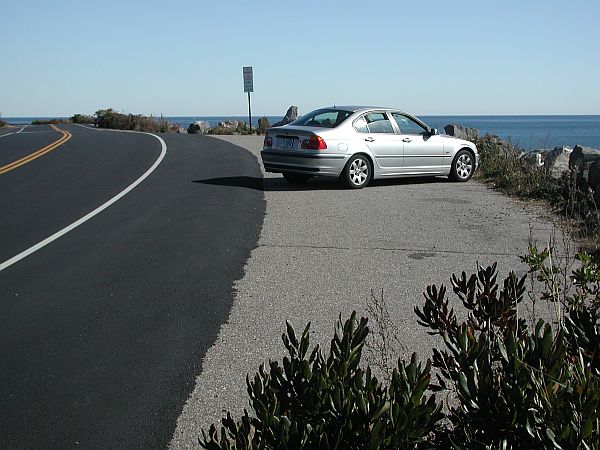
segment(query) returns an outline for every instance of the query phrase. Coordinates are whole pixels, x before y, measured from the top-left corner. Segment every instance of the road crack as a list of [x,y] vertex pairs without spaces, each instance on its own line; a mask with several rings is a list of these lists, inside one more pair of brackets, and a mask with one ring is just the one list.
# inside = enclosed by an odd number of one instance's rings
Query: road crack
[[[434,247],[430,248],[398,247],[378,247],[366,246],[364,247],[360,247],[361,250],[370,251],[398,252],[417,253],[438,253],[456,255],[491,256],[521,257],[524,253],[507,252],[484,252],[464,251],[439,249]],[[328,245],[314,245],[302,244],[298,245],[284,244],[270,244],[258,244],[258,248],[262,247],[267,248],[290,249],[312,249],[348,251],[352,250],[356,250],[356,246],[351,247]]]

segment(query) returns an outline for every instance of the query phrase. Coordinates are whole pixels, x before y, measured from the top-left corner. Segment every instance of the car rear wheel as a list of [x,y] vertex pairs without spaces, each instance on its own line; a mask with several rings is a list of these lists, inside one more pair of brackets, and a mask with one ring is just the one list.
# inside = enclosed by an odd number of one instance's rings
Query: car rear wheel
[[468,181],[472,176],[474,172],[475,168],[475,164],[473,154],[467,150],[460,150],[456,155],[453,161],[449,177],[452,181],[464,182]]
[[372,167],[370,161],[364,155],[353,155],[346,165],[343,172],[343,177],[346,183],[350,188],[359,189],[368,185],[372,177]]
[[291,184],[298,184],[307,182],[313,176],[299,173],[287,172],[283,172],[282,174],[286,181],[290,183]]

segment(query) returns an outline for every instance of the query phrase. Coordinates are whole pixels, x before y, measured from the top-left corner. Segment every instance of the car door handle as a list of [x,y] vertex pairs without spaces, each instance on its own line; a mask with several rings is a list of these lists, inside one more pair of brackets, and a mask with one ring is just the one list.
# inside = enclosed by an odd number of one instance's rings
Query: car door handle
[[410,138],[405,138],[401,141],[407,143],[408,143],[412,141]]
[[374,142],[375,140],[375,139],[371,137],[368,137],[364,139],[366,140],[364,141],[369,142]]

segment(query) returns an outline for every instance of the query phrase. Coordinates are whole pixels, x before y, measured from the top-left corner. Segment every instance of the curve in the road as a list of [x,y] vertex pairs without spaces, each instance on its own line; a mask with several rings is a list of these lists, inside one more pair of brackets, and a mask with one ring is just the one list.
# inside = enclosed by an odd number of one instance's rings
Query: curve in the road
[[[76,228],[101,212],[125,196],[146,179],[158,166],[165,157],[167,150],[167,146],[164,140],[159,136],[149,133],[141,133],[151,135],[160,142],[161,148],[161,152],[159,156],[152,166],[140,177],[125,189],[115,196],[100,206],[73,223],[53,234],[47,238],[0,264],[0,272],[35,252]],[[57,145],[60,145],[70,138],[70,133],[67,133],[69,138]]]
[[[0,175],[16,169],[56,149],[68,141],[72,137],[71,133],[60,129],[54,125],[50,125],[53,129],[61,133],[62,135],[59,139],[40,149],[28,155],[10,163],[4,166],[0,167]],[[22,129],[20,131],[15,134],[19,134]]]

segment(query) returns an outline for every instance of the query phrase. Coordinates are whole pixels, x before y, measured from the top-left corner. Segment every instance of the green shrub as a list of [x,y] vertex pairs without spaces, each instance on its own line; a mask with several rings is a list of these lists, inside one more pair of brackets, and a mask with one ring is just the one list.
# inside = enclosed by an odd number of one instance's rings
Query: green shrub
[[80,114],[74,114],[70,119],[72,123],[79,124],[95,124],[95,118],[92,116]]
[[480,153],[480,169],[476,172],[477,177],[486,181],[506,193],[523,198],[534,198],[554,200],[559,200],[562,193],[562,181],[555,179],[543,170],[531,167],[523,163],[521,150],[509,144],[498,141],[492,136],[487,135],[476,142]]
[[328,357],[324,357],[317,345],[309,354],[309,324],[298,340],[290,323],[282,338],[290,356],[283,358],[283,364],[272,361],[268,370],[262,365],[252,381],[247,377],[247,386],[252,409],[256,417],[251,419],[247,412],[237,423],[229,414],[223,422],[219,432],[214,425],[199,440],[202,447],[209,449],[343,448],[354,449],[388,447],[406,448],[424,445],[429,433],[437,429],[443,416],[434,396],[429,396],[425,393],[430,381],[430,363],[422,367],[414,354],[409,364],[400,360],[388,388],[384,387],[371,372],[369,368],[363,369],[359,366],[362,350],[368,333],[367,319],[357,320],[355,312],[343,323],[339,319]]
[[254,134],[254,130],[251,131],[248,125],[244,122],[239,122],[236,127],[228,126],[219,126],[208,129],[208,134],[213,135],[247,135]]
[[[529,448],[600,449],[600,265],[583,252],[577,255],[580,265],[571,275],[574,289],[569,290],[560,285],[559,269],[550,263],[551,251],[540,252],[533,246],[523,260],[530,266],[530,275],[542,285],[538,300],[558,302],[564,309],[554,326],[541,320],[531,327],[519,307],[524,301],[526,275],[519,279],[512,271],[500,286],[497,281],[497,265],[478,269],[474,275],[451,276],[452,290],[469,312],[467,320],[459,321],[446,296],[445,285],[427,287],[424,306],[415,309],[419,324],[429,329],[429,333],[441,336],[444,349],[433,348],[433,359],[422,366],[414,353],[409,363],[400,359],[388,385],[382,383],[360,364],[362,350],[369,331],[365,317],[357,321],[355,312],[343,325],[340,316],[327,360],[317,346],[309,353],[309,324],[299,340],[289,322],[283,340],[289,354],[281,364],[271,360],[268,371],[263,365],[252,381],[247,377],[247,386],[254,418],[247,413],[237,422],[228,413],[219,430],[214,425],[198,439],[205,449],[397,448],[514,449]],[[444,411],[435,396],[427,393],[428,388],[436,392],[446,391],[448,408]],[[437,368],[437,383],[430,383],[430,368]]]
[[32,121],[32,125],[41,125],[54,124],[52,125],[61,124],[65,124],[69,123],[69,121],[65,119],[60,119],[56,118],[54,119],[37,119]]
[[258,133],[262,135],[266,134],[267,130],[271,126],[269,121],[268,118],[263,116],[264,117],[259,118],[258,123]]
[[[447,390],[457,401],[446,416],[450,423],[447,435],[450,444],[456,448],[600,448],[600,367],[597,354],[600,347],[600,327],[598,319],[598,284],[600,273],[597,266],[580,254],[579,259],[585,261],[580,272],[574,272],[573,277],[581,287],[577,298],[569,297],[567,313],[553,331],[551,325],[540,319],[532,330],[518,310],[525,293],[525,276],[519,279],[512,272],[498,289],[496,264],[468,277],[463,273],[460,277],[452,276],[453,290],[469,313],[467,321],[459,323],[445,296],[445,288],[428,287],[424,309],[415,308],[420,324],[443,337],[445,350],[433,350],[433,366],[440,370],[434,390]],[[557,277],[547,275],[557,272],[557,267],[546,267],[546,257],[542,256],[530,269],[546,287],[541,293],[541,299],[555,301]]]
[[127,115],[116,112],[111,108],[104,110],[98,110],[96,113],[96,121],[99,128],[139,131],[155,133],[176,132],[179,130],[179,126],[171,123],[161,118],[160,119],[138,115],[129,114]]

